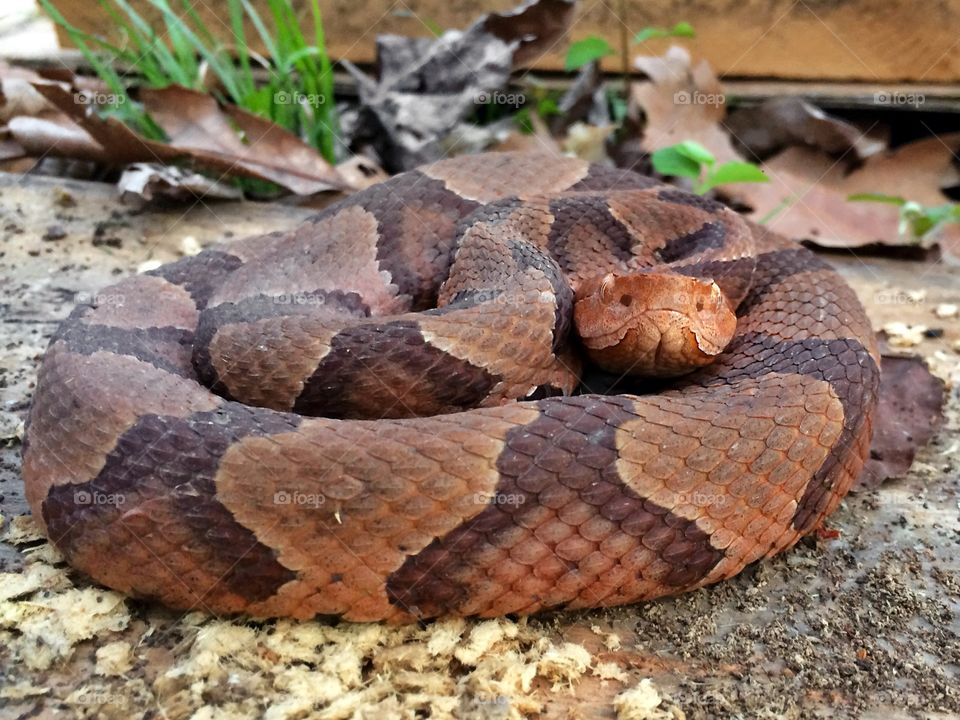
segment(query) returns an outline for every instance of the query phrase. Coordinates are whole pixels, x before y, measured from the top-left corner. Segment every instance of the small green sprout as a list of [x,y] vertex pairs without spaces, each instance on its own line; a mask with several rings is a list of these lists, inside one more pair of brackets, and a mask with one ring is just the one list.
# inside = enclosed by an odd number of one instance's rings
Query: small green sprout
[[673,37],[682,37],[691,38],[695,37],[695,32],[693,27],[687,22],[678,22],[671,28],[666,28],[648,27],[644,28],[635,35],[633,39],[633,44],[639,44],[647,41],[653,39]]
[[565,70],[570,71],[576,70],[593,61],[616,54],[616,50],[603,38],[596,36],[589,36],[571,44],[566,55]]
[[[591,62],[616,54],[616,49],[604,38],[597,36],[589,36],[571,44],[566,55],[565,68],[568,71],[576,70]],[[655,38],[682,37],[690,38],[695,37],[695,30],[688,22],[679,22],[670,28],[645,27],[636,34],[633,39],[633,44],[639,44]]]
[[718,186],[736,183],[766,182],[770,180],[759,167],[752,163],[740,161],[731,161],[717,165],[714,155],[706,148],[694,141],[685,141],[678,144],[660,149],[652,153],[651,158],[654,169],[661,175],[692,178],[695,182],[694,191],[701,195]]
[[902,197],[877,193],[860,193],[847,196],[848,201],[863,202],[871,202],[895,205],[899,208],[900,221],[899,230],[900,235],[909,235],[917,241],[935,229],[945,224],[960,222],[960,204],[954,203],[949,203],[933,206],[926,206]]

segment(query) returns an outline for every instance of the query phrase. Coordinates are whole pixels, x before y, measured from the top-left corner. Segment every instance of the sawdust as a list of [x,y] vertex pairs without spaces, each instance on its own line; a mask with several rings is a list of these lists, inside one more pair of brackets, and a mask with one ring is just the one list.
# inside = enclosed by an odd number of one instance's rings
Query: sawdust
[[651,680],[643,679],[637,686],[624,691],[615,697],[613,704],[618,720],[668,720],[673,719],[682,720],[685,716],[676,706],[665,705],[663,699]]
[[[70,701],[93,713],[109,712],[126,685],[153,645],[173,631],[184,639],[172,646],[170,662],[143,691],[170,719],[233,716],[288,720],[309,716],[334,720],[363,716],[364,710],[385,703],[403,718],[429,711],[432,718],[458,717],[474,711],[484,716],[492,709],[505,718],[519,718],[541,711],[544,703],[534,694],[534,679],[549,681],[553,692],[571,691],[584,675],[625,681],[625,673],[609,663],[598,663],[584,646],[571,642],[555,643],[525,621],[497,619],[469,623],[459,619],[441,621],[424,628],[414,626],[393,628],[376,624],[327,624],[281,620],[261,623],[221,620],[191,612],[178,620],[157,639],[150,623],[130,623],[139,610],[117,593],[75,586],[61,557],[54,552],[30,550],[22,572],[0,575],[0,628],[8,656],[25,675],[14,678],[4,697],[23,701],[49,692],[27,678],[55,664],[73,662],[79,643],[95,641],[95,673],[105,682],[76,689]],[[18,519],[18,529],[3,539],[30,537],[27,519]]]

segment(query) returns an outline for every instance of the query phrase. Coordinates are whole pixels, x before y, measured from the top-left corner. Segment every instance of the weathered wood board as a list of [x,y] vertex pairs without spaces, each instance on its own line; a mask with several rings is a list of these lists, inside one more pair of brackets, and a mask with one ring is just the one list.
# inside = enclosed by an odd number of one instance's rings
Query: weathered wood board
[[[919,4],[910,0],[743,0],[734,3],[729,0],[613,0],[598,2],[582,1],[569,36],[575,40],[591,35],[601,35],[618,48],[624,31],[630,37],[647,26],[668,27],[679,21],[689,21],[698,32],[695,40],[685,41],[698,57],[707,59],[719,74],[729,77],[879,82],[944,83],[960,81],[960,46],[956,37],[960,22],[960,0],[940,0]],[[381,0],[320,0],[329,48],[334,57],[363,62],[373,61],[375,35],[383,33],[429,36],[434,29],[464,28],[484,12],[510,10],[518,0],[465,1],[427,0],[388,3]],[[80,28],[97,34],[105,31],[110,25],[98,3],[81,0],[54,0],[66,18]],[[225,3],[197,3],[196,10],[220,37],[232,38]],[[562,69],[566,43],[561,42],[537,66],[546,69]],[[309,1],[296,0],[305,33],[311,31]],[[662,53],[668,41],[656,40],[632,50],[646,54]],[[605,68],[614,72],[620,68],[619,56],[606,59]],[[132,0],[131,4],[151,18],[145,0]],[[266,10],[266,2],[260,0],[254,4]],[[61,32],[63,45],[70,44]]]

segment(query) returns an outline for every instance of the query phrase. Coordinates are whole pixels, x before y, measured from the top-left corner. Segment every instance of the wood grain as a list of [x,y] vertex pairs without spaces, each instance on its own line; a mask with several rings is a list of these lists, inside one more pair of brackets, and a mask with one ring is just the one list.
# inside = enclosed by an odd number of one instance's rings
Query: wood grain
[[[761,0],[696,2],[689,0],[623,0],[619,2],[582,3],[570,34],[573,40],[599,34],[617,48],[625,26],[629,37],[647,26],[668,27],[681,20],[694,24],[698,38],[687,42],[698,57],[706,58],[722,76],[751,78],[812,79],[840,81],[941,83],[960,80],[960,49],[955,30],[960,24],[960,0],[939,0],[919,6],[908,0],[877,2],[870,0]],[[373,61],[376,35],[385,33],[430,36],[430,27],[464,28],[483,12],[511,9],[516,0],[494,0],[484,3],[464,1],[420,0],[391,4],[370,0],[320,0],[331,55],[359,62]],[[98,4],[77,0],[59,0],[56,4],[68,20],[91,33],[101,33],[110,25]],[[214,33],[232,41],[225,4],[198,4],[196,8]],[[538,69],[562,69],[566,43],[561,43],[538,63]],[[662,53],[669,41],[657,40],[631,49],[633,53]],[[295,0],[305,34],[311,33],[309,2]],[[147,17],[156,19],[144,0],[133,0],[132,4]],[[622,64],[619,54],[606,60],[605,69],[617,72]],[[61,44],[70,45],[66,36],[60,32]],[[264,0],[255,3],[267,15]],[[256,36],[249,27],[248,38]]]

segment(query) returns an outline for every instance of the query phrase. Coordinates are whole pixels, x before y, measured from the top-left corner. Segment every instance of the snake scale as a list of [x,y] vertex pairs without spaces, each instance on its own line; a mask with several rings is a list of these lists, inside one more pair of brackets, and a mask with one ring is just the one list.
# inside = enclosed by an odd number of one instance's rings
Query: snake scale
[[[120,282],[78,306],[55,333],[41,366],[23,445],[23,475],[32,512],[69,563],[103,585],[174,607],[258,616],[333,617],[401,623],[445,615],[483,616],[617,605],[689,591],[733,576],[753,561],[781,552],[818,527],[848,491],[867,455],[880,376],[872,330],[853,292],[829,266],[805,248],[748,222],[721,204],[632,173],[565,158],[505,153],[447,159],[389,179],[330,206],[295,229],[223,244]],[[714,361],[679,378],[630,379],[630,392],[604,395],[577,387],[590,337],[573,326],[585,292],[584,314],[609,306],[604,332],[638,339],[622,327],[639,302],[609,279],[659,273],[698,290],[670,301],[703,310],[704,297],[719,297],[737,314],[732,338]],[[659,361],[669,335],[641,351]],[[691,332],[675,331],[670,342],[690,349]],[[657,310],[672,323],[673,307]]]

